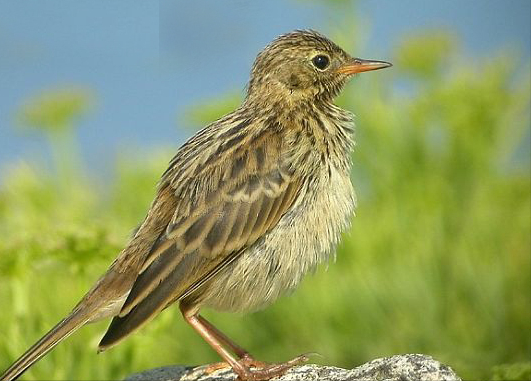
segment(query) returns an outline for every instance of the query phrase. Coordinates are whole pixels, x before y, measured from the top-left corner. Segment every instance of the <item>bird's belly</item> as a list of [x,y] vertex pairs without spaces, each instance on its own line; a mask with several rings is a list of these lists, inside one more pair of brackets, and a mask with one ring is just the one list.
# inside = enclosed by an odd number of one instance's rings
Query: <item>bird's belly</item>
[[276,299],[284,292],[294,289],[299,283],[307,272],[314,270],[317,265],[327,259],[332,255],[343,231],[348,227],[355,207],[355,196],[348,173],[343,173],[335,168],[325,174],[315,177],[321,180],[306,185],[302,196],[292,210],[282,217],[277,226],[247,250],[234,262],[219,273],[209,284],[203,295],[201,304],[222,311],[240,312],[257,310],[265,307]]

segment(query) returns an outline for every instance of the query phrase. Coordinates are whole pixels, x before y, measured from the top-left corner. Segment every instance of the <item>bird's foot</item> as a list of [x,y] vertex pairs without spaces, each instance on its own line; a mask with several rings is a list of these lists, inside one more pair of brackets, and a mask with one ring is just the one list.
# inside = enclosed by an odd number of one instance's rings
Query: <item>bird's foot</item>
[[[238,362],[243,365],[247,367],[251,367],[262,368],[267,366],[270,364],[254,359],[250,354],[246,353],[239,357]],[[213,363],[208,365],[208,366],[205,370],[206,373],[209,374],[221,369],[229,368],[232,366],[227,362],[219,362]]]
[[[215,362],[217,363],[212,363],[207,366],[204,371],[206,374],[210,374],[215,372],[221,369],[224,369],[230,367],[230,364],[226,362]],[[202,368],[204,367],[199,367]]]
[[251,381],[268,380],[272,378],[283,374],[292,367],[299,365],[309,360],[308,354],[305,354],[298,356],[291,360],[283,363],[268,363],[254,359],[251,355],[245,353],[237,362],[234,367],[226,362],[222,362],[210,364],[205,371],[208,374],[224,368],[231,367],[233,368],[234,372],[238,374],[238,380],[245,381]]
[[268,380],[274,377],[280,376],[293,367],[308,361],[309,358],[307,354],[299,355],[293,359],[283,363],[268,363],[256,360],[249,356],[243,357],[239,362],[243,367],[234,367],[233,369],[238,375],[238,380],[245,381],[249,381]]

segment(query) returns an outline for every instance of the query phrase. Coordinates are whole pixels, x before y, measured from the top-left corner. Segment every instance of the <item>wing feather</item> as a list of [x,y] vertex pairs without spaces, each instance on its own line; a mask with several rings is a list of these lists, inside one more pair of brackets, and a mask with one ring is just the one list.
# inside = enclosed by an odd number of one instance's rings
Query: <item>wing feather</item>
[[[165,177],[171,180],[176,195],[179,199],[173,219],[151,250],[131,290],[119,316],[114,318],[100,345],[102,350],[116,343],[151,319],[170,304],[195,290],[233,260],[248,247],[274,227],[282,216],[291,208],[303,182],[294,176],[290,166],[283,162],[280,141],[274,141],[275,135],[268,137],[261,136],[258,148],[239,134],[236,139],[229,139],[214,150],[207,151],[197,159],[197,163],[218,162],[217,166],[206,168],[195,167],[189,163],[179,167],[179,160],[172,161],[176,173],[186,168],[186,173],[200,174],[199,178],[181,178],[170,170],[165,173]],[[226,160],[209,158],[203,155],[222,155],[224,149],[228,151]],[[237,143],[242,144],[238,150],[232,146]],[[255,146],[253,151],[241,147]],[[182,154],[188,159],[194,155]]]

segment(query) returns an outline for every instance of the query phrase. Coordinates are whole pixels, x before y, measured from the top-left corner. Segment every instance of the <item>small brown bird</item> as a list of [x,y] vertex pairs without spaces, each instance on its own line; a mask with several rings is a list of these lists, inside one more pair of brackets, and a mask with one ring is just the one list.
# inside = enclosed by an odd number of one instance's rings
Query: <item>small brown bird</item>
[[352,74],[389,67],[391,63],[353,58],[331,41],[316,31],[298,31],[279,36],[259,54],[254,62],[245,100],[238,109],[205,127],[191,138],[180,148],[161,178],[155,198],[144,220],[130,241],[109,268],[71,312],[2,374],[1,380],[14,380],[61,341],[85,324],[109,317],[113,319],[99,346],[100,352],[114,345],[155,317],[161,311],[177,301],[184,318],[243,380],[262,380],[271,378],[306,360],[305,354],[283,364],[268,364],[257,361],[199,314],[200,308],[209,307],[222,311],[254,311],[269,305],[284,292],[295,288],[306,273],[331,256],[343,230],[347,229],[355,204],[355,195],[350,181],[351,151],[353,144],[353,119],[350,113],[334,105],[333,101]]

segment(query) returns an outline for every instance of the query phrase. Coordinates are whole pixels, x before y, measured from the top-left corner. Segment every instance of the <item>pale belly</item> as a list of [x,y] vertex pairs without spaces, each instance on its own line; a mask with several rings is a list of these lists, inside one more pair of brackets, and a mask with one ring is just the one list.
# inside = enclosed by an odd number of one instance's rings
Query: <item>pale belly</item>
[[307,185],[302,196],[292,210],[282,217],[277,226],[240,256],[236,261],[221,271],[207,286],[199,304],[223,311],[240,312],[257,310],[265,307],[274,301],[283,293],[294,289],[300,282],[305,274],[315,269],[317,265],[333,255],[342,233],[349,225],[356,203],[355,196],[349,176],[332,169],[328,179],[328,172],[322,176],[320,182]]

